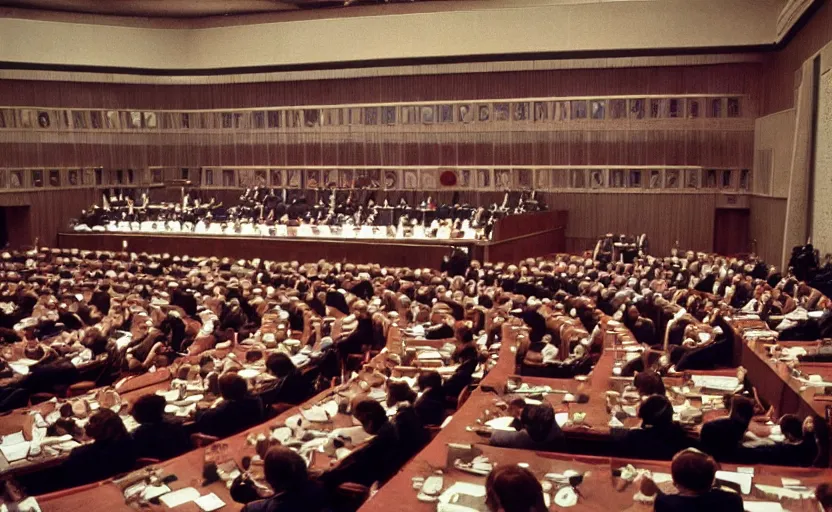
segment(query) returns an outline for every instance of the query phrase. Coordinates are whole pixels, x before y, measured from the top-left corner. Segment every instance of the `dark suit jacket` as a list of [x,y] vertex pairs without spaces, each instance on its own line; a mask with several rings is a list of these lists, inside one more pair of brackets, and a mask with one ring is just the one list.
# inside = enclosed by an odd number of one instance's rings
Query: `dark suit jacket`
[[330,510],[326,502],[326,496],[323,489],[317,484],[310,481],[298,489],[294,489],[267,499],[247,504],[240,512],[326,512]]
[[275,382],[269,387],[259,394],[265,406],[277,403],[299,404],[307,399],[313,394],[313,390],[309,382],[308,383],[299,370],[295,370],[285,377]]
[[746,429],[746,426],[741,423],[730,418],[722,418],[705,423],[702,427],[700,437],[701,446],[703,450],[711,455],[719,461],[728,459],[735,455],[738,451]]
[[671,460],[676,453],[693,445],[692,441],[681,426],[677,423],[673,423],[670,427],[662,428],[654,427],[631,429],[626,434],[619,442],[619,452],[622,457],[656,460]]
[[114,442],[96,442],[73,449],[64,463],[48,470],[27,475],[20,480],[30,494],[41,494],[78,486],[110,478],[134,469],[136,458],[132,439],[128,437],[123,440]]
[[655,512],[694,512],[709,511],[732,512],[744,512],[743,501],[741,495],[721,490],[714,489],[702,495],[696,496],[683,496],[675,494],[659,494],[656,499],[654,508]]
[[442,388],[430,389],[424,393],[418,398],[414,404],[414,408],[416,413],[424,425],[429,426],[441,425],[446,416],[445,411],[445,395]]
[[455,372],[445,383],[443,387],[444,392],[447,397],[456,399],[461,394],[462,390],[470,385],[472,381],[472,376],[476,369],[477,364],[477,360],[472,360],[460,365]]
[[152,458],[160,460],[166,460],[180,455],[190,450],[190,439],[183,425],[167,422],[155,424],[142,424],[132,434],[136,455],[138,457]]
[[222,438],[228,437],[263,422],[265,418],[262,401],[259,397],[249,396],[241,400],[223,402],[215,408],[201,411],[196,415],[196,430],[201,433]]
[[383,484],[399,470],[406,460],[406,454],[402,453],[399,433],[394,423],[390,422],[383,426],[375,437],[340,461],[338,465],[324,473],[321,477],[327,488],[334,489],[343,483],[350,482],[357,483],[368,487],[377,481]]

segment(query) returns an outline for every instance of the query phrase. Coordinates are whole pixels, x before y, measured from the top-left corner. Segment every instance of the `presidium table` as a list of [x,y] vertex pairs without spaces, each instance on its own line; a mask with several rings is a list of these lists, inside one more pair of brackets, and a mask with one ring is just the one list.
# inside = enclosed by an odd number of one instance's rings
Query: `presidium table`
[[92,250],[123,251],[125,242],[129,252],[184,254],[192,256],[211,256],[252,259],[256,258],[310,262],[321,260],[361,263],[376,263],[387,266],[406,266],[420,268],[438,268],[444,256],[449,255],[454,247],[467,249],[471,258],[484,262],[516,262],[523,258],[541,256],[565,251],[565,232],[568,215],[567,211],[546,211],[505,217],[495,224],[492,239],[488,241],[461,239],[367,239],[300,237],[294,236],[276,237],[190,234],[180,233],[80,232],[64,232],[58,234],[58,247]]

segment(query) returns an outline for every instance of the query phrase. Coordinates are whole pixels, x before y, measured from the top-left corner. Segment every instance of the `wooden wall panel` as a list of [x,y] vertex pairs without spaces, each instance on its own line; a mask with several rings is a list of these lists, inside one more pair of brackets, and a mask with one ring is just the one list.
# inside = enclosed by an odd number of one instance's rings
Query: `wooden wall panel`
[[11,245],[17,247],[24,245],[32,245],[37,238],[40,245],[54,245],[57,241],[57,233],[68,228],[70,218],[77,218],[83,209],[89,208],[99,197],[94,189],[79,189],[77,190],[59,190],[24,192],[12,194],[0,194],[0,206],[28,206],[28,212],[14,216],[14,221],[8,226]]
[[592,248],[598,237],[608,233],[647,234],[650,241],[651,253],[658,255],[668,254],[677,239],[682,249],[710,251],[713,245],[713,225],[716,200],[714,195],[666,194],[641,194],[563,193],[544,194],[547,205],[552,209],[569,211],[566,234],[568,250],[575,252]]
[[787,198],[751,197],[750,202],[751,217],[750,222],[750,238],[752,245],[756,242],[756,251],[764,260],[781,268],[784,263],[783,259],[789,257],[788,253],[784,254],[783,247],[783,240],[786,214]]
[[213,109],[243,107],[313,105],[403,101],[466,100],[524,97],[615,95],[644,94],[714,94],[731,93],[751,95],[753,109],[759,97],[762,66],[756,63],[672,66],[646,68],[570,69],[516,72],[374,77],[352,79],[210,85],[140,85],[64,82],[0,80],[0,97],[5,105],[19,105],[65,107],[160,109]]
[[795,80],[795,72],[801,68],[802,64],[832,40],[832,2],[822,0],[819,7],[810,20],[795,35],[782,50],[772,55],[771,60],[764,66],[763,83],[760,106],[762,116],[788,109],[794,106],[796,85]]

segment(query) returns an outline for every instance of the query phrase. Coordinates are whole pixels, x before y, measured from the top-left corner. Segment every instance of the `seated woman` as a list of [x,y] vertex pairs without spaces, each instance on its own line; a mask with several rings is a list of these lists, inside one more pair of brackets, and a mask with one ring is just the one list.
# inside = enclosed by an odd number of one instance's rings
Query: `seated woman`
[[249,394],[246,381],[235,373],[225,373],[219,379],[219,389],[223,400],[215,407],[197,412],[195,429],[201,433],[221,438],[227,437],[263,422],[265,418],[262,402],[260,398]]
[[651,395],[642,402],[637,413],[642,422],[641,427],[629,430],[619,442],[621,456],[644,459],[661,460],[671,460],[676,453],[691,446],[692,442],[685,431],[678,423],[673,421],[673,407],[669,400],[663,395]]
[[164,411],[166,404],[164,397],[152,394],[139,397],[133,405],[131,413],[134,418],[140,425],[132,434],[135,448],[136,456],[161,460],[166,460],[178,456],[190,450],[190,442],[188,434],[182,425],[166,421]]
[[287,354],[280,352],[276,352],[269,355],[266,361],[266,368],[270,374],[278,379],[269,384],[259,395],[265,406],[280,403],[296,405],[302,403],[314,393],[310,383],[306,381]]
[[543,451],[558,451],[563,449],[564,441],[564,435],[560,427],[555,420],[555,413],[551,406],[545,403],[541,405],[528,405],[523,408],[519,423],[520,429],[516,431],[497,430],[492,433],[490,440],[492,446]]
[[59,466],[50,470],[29,475],[21,481],[30,494],[42,494],[65,488],[70,488],[106,479],[134,469],[136,458],[134,444],[119,416],[111,410],[102,408],[91,416],[86,427],[86,434],[93,439],[93,443],[80,446],[71,451],[67,460]]
[[309,478],[305,462],[302,457],[292,450],[282,447],[270,448],[264,459],[264,468],[265,478],[276,494],[270,498],[250,503],[244,507],[241,512],[294,512],[302,510],[306,512],[324,512],[329,510],[323,489]]
[[678,494],[663,494],[650,479],[645,479],[642,483],[641,490],[643,494],[650,496],[656,495],[654,508],[655,512],[695,512],[710,510],[724,512],[742,512],[744,509],[742,497],[738,494],[713,488],[717,466],[713,458],[695,449],[687,449],[675,455],[670,466],[674,486],[679,490]]
[[446,416],[446,412],[445,394],[441,377],[436,371],[428,371],[420,374],[418,378],[418,384],[421,394],[415,401],[413,405],[416,413],[425,426],[436,426],[441,425],[444,421]]
[[537,478],[527,469],[513,464],[499,465],[490,472],[486,480],[486,506],[490,512],[547,512],[541,485]]
[[730,412],[728,417],[709,421],[702,426],[700,437],[702,449],[718,460],[727,460],[737,455],[746,432],[754,415],[754,402],[750,399],[735,394],[730,400]]

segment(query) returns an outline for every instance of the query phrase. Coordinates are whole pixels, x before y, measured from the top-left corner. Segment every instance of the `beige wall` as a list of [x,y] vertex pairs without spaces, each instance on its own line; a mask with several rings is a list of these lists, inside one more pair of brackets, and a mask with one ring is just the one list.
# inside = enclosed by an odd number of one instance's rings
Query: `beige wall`
[[817,133],[815,153],[815,167],[812,185],[813,189],[812,222],[810,227],[813,244],[824,254],[832,251],[832,74],[830,70],[832,66],[832,45],[828,45],[821,52],[821,74],[818,93],[818,110]]
[[[794,147],[795,113],[793,108],[757,119],[755,125],[755,153],[754,170],[755,182],[754,193],[784,198],[788,196],[788,191],[792,159]],[[765,151],[771,151],[771,172],[769,182],[767,187],[759,181],[764,179],[765,172],[761,167],[761,154]]]
[[0,19],[0,61],[27,63],[165,69],[207,69],[329,63],[369,60],[492,55],[519,53],[742,46],[774,43],[776,36],[776,23],[780,2],[773,0],[668,0],[660,2],[635,1],[529,6],[514,8],[332,18],[197,29],[162,29],[41,21],[7,17]]

